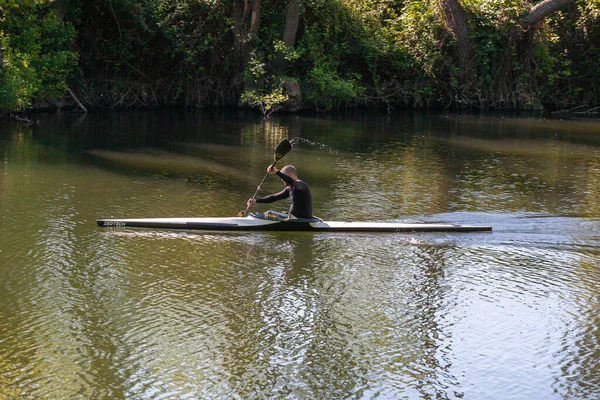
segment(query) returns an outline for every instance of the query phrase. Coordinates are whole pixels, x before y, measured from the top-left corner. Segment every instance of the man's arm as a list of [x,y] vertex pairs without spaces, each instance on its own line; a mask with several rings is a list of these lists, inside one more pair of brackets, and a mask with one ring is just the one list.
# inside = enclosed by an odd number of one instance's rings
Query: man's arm
[[305,190],[305,188],[301,183],[300,181],[296,180],[295,180],[291,177],[285,174],[280,171],[277,171],[276,174],[279,177],[285,182],[296,189],[301,190]]
[[281,191],[281,192],[267,196],[260,198],[255,199],[257,204],[258,203],[270,203],[287,198],[289,197],[289,193],[287,188]]

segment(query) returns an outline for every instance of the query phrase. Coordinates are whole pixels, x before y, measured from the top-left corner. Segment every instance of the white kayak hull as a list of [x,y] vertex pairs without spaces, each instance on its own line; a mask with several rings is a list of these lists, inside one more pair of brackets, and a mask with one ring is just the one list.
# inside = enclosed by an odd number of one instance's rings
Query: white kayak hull
[[207,231],[299,231],[322,232],[465,232],[492,231],[492,226],[437,224],[416,223],[412,224],[383,222],[354,222],[324,221],[306,222],[265,220],[251,216],[244,217],[206,218],[150,218],[128,219],[100,219],[96,221],[99,227],[124,228],[140,228]]

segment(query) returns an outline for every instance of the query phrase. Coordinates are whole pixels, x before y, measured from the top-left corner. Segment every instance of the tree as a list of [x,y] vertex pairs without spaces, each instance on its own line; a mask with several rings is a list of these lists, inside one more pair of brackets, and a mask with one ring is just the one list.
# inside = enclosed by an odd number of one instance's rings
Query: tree
[[524,32],[528,30],[536,25],[544,19],[553,13],[566,6],[574,2],[574,0],[545,0],[536,4],[531,8],[529,12],[520,24],[518,23],[521,27]]
[[286,8],[286,15],[285,26],[283,36],[283,40],[284,44],[288,47],[294,47],[296,43],[297,36],[299,23],[301,14],[302,0],[288,0]]
[[515,85],[519,85],[523,87],[522,89],[518,87],[513,88],[511,92],[518,93],[525,89],[525,94],[524,98],[525,102],[529,102],[534,101],[528,93],[535,93],[537,84],[537,73],[538,65],[533,54],[534,40],[534,36],[539,24],[552,14],[562,8],[574,2],[574,0],[544,0],[532,6],[527,13],[515,23],[509,34],[509,40],[504,63],[503,68],[505,72],[504,76],[511,76],[508,72],[514,69],[515,60],[519,68],[516,72],[522,77],[514,76],[512,79]]
[[59,21],[52,5],[30,4],[7,9],[0,21],[0,57],[2,62],[0,70],[0,108],[11,111],[21,111],[30,108],[34,100],[43,98],[47,96],[60,97],[67,91],[67,80],[76,73],[78,56],[71,48],[76,32],[72,24]]
[[[283,46],[288,49],[293,49],[296,45],[298,30],[301,14],[302,0],[288,0],[286,5],[285,24],[283,35]],[[283,72],[286,66],[287,62],[285,54],[287,50],[283,50],[277,57],[274,62],[274,69],[279,72]]]
[[233,27],[234,43],[234,54],[237,71],[235,75],[233,84],[235,90],[239,92],[242,85],[244,72],[250,59],[250,55],[254,47],[255,41],[257,38],[260,27],[261,11],[262,7],[261,0],[234,0],[233,11],[234,23]]
[[270,92],[254,90],[245,91],[241,97],[241,101],[259,109],[262,113],[265,119],[269,118],[271,114],[282,108],[283,103],[288,100],[288,95],[284,93],[281,87],[279,87]]
[[[574,0],[543,0],[527,9],[507,31],[507,44],[504,59],[493,89],[494,95],[500,99],[508,98],[508,92],[515,93],[523,91],[517,88],[508,89],[506,85],[521,85],[520,79],[526,79],[526,92],[534,92],[535,73],[531,73],[536,64],[533,55],[533,40],[536,27],[546,18],[560,9],[574,2]],[[457,42],[457,52],[458,63],[461,70],[460,75],[462,83],[468,80],[472,61],[474,57],[469,22],[465,10],[458,0],[441,0],[447,22]],[[527,93],[523,96],[528,97]]]
[[461,71],[461,80],[466,81],[469,76],[470,66],[472,58],[472,45],[470,35],[471,35],[466,12],[458,0],[442,0],[443,9],[448,23],[458,45],[458,60]]

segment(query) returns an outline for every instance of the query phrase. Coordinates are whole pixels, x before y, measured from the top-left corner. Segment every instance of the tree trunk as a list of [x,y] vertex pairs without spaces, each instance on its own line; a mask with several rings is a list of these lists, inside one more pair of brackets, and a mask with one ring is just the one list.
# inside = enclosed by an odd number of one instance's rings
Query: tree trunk
[[[302,0],[288,0],[286,8],[286,18],[283,36],[283,41],[286,47],[290,48],[295,46],[296,44],[298,28],[301,14]],[[283,54],[281,54],[274,60],[273,67],[277,72],[281,73],[285,70],[287,62]]]
[[234,0],[233,11],[233,17],[234,23],[232,28],[234,37],[233,39],[234,43],[234,54],[236,67],[239,68],[242,64],[243,57],[247,35],[244,26],[244,22],[247,16],[248,0]]
[[472,58],[472,45],[470,37],[470,30],[466,13],[464,9],[461,5],[458,0],[441,0],[445,15],[448,23],[457,41],[458,47],[458,58],[459,66],[461,69],[461,78],[465,82],[470,75],[470,66]]
[[260,22],[262,6],[261,0],[234,0],[233,5],[233,17],[234,23],[232,28],[234,37],[233,42],[234,54],[236,69],[233,80],[233,86],[235,91],[239,94],[241,90],[244,72],[250,59],[250,55],[254,47],[254,42],[257,38],[260,27]]
[[55,0],[53,3],[55,9],[57,21],[60,23],[63,23],[67,7],[64,0]]
[[261,12],[262,10],[261,0],[251,0],[251,14],[250,33],[251,36],[249,40],[253,41],[257,38],[260,27]]
[[286,18],[283,39],[284,44],[288,47],[294,47],[296,44],[297,32],[300,19],[302,0],[288,0],[286,11]]

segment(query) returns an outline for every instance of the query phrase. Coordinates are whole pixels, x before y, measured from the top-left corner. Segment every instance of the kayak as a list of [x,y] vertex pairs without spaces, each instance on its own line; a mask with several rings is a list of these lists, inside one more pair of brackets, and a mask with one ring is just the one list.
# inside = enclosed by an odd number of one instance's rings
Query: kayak
[[447,224],[415,223],[374,222],[356,222],[324,221],[317,218],[309,219],[274,220],[260,218],[253,214],[243,217],[201,218],[149,218],[127,219],[100,219],[96,221],[99,227],[122,228],[142,228],[182,230],[217,231],[297,231],[320,232],[465,232],[492,231],[492,226],[459,225]]

